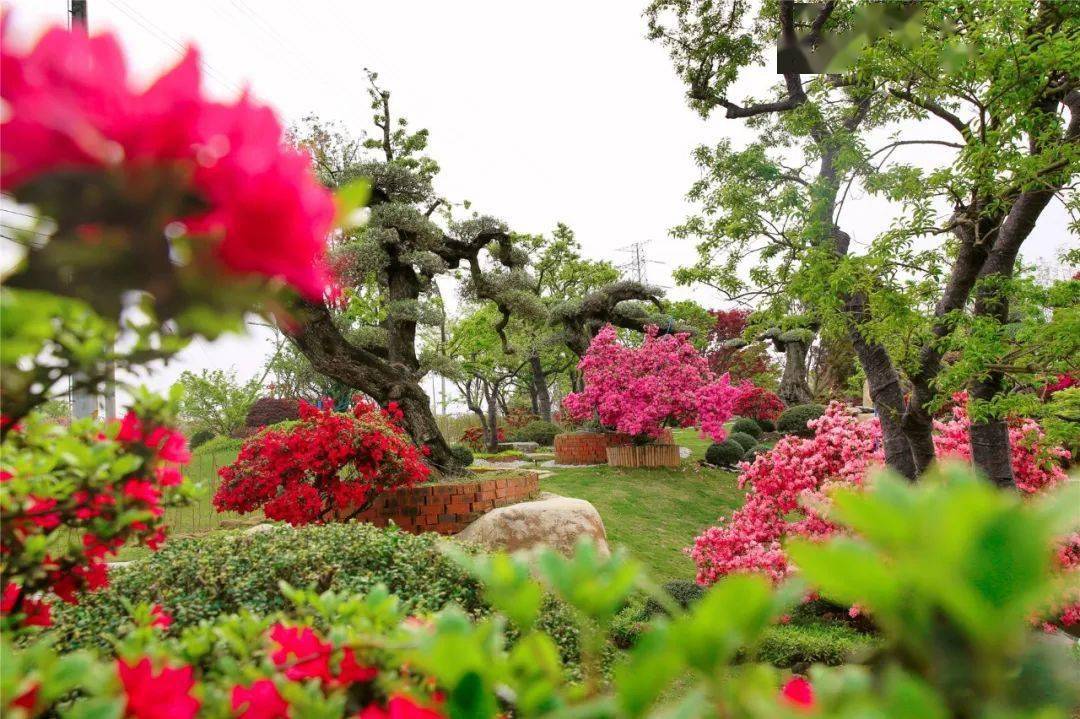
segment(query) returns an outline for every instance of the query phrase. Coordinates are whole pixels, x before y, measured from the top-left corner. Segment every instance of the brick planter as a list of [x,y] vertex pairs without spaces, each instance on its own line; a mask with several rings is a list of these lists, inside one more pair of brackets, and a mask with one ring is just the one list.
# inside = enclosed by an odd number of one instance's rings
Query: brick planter
[[492,509],[531,499],[539,492],[539,476],[537,472],[522,471],[472,482],[435,484],[400,489],[380,495],[369,508],[357,516],[357,520],[368,522],[381,527],[387,526],[391,518],[397,526],[412,533],[433,532],[444,534],[456,534],[473,521]]
[[678,444],[647,444],[643,445],[609,446],[606,451],[609,465],[627,467],[679,467],[681,460]]
[[[611,432],[578,432],[556,435],[555,440],[556,464],[576,465],[606,464],[608,460],[607,448],[631,444],[631,437],[627,434]],[[659,441],[669,445],[674,441],[670,430],[665,429]]]

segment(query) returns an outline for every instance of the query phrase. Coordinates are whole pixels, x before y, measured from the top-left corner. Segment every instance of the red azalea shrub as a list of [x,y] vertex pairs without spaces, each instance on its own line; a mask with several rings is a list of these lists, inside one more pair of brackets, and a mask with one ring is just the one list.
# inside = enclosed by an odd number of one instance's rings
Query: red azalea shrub
[[[697,582],[707,586],[728,574],[738,572],[762,573],[779,583],[793,570],[781,543],[791,534],[823,540],[840,529],[825,518],[828,492],[836,486],[862,486],[871,467],[885,465],[878,420],[860,421],[849,413],[842,403],[832,402],[822,417],[807,423],[816,433],[808,439],[785,435],[770,451],[758,454],[752,463],[740,463],[739,487],[749,490],[744,505],[727,520],[702,532],[688,551],[697,566]],[[1043,432],[1033,420],[1025,419],[1011,421],[1009,432],[1013,470],[1018,490],[1031,495],[1066,479],[1060,463],[1070,454],[1064,449],[1043,446]],[[937,457],[970,460],[969,423],[965,409],[966,397],[959,395],[948,420],[934,422],[934,440]],[[1067,569],[1080,569],[1080,536],[1065,541],[1058,562]],[[1068,611],[1080,618],[1080,602]]]
[[3,587],[0,611],[5,627],[49,626],[52,597],[76,604],[81,593],[108,585],[106,559],[127,543],[142,544],[156,550],[166,534],[162,519],[165,506],[181,501],[189,492],[179,468],[190,459],[184,435],[166,424],[167,418],[156,410],[140,406],[104,431],[94,422],[80,421],[66,428],[32,415],[8,432],[0,459],[0,535],[2,539],[0,581]]
[[1070,373],[1063,373],[1058,375],[1053,382],[1050,382],[1043,386],[1039,391],[1040,398],[1044,401],[1050,400],[1055,393],[1068,388],[1080,385],[1080,379]]
[[775,393],[757,386],[747,380],[738,385],[739,394],[736,399],[733,411],[735,415],[756,420],[764,420],[775,422],[785,408],[784,404]]
[[301,401],[299,424],[285,429],[269,428],[245,442],[235,462],[218,470],[222,482],[213,500],[217,510],[247,513],[261,508],[267,517],[297,525],[328,520],[336,510],[357,513],[370,504],[380,492],[425,481],[430,471],[424,464],[421,451],[414,446],[399,425],[402,413],[393,402],[385,411],[369,401],[358,400],[351,413],[337,413],[331,408],[319,409]]
[[[483,430],[481,427],[470,427],[463,432],[459,443],[469,448],[473,451],[478,452],[486,449],[485,444]],[[496,441],[501,443],[506,441],[506,436],[503,427],[498,427],[496,434]]]
[[725,375],[717,379],[709,368],[706,360],[693,345],[687,333],[660,335],[656,326],[647,326],[641,346],[633,347],[620,343],[614,326],[606,325],[594,338],[579,365],[586,386],[583,391],[566,395],[562,407],[573,420],[584,421],[596,415],[603,426],[634,436],[639,440],[659,438],[666,427],[683,427],[700,425],[702,432],[720,442],[726,435],[723,425],[732,415],[738,392]]
[[51,29],[25,55],[13,51],[5,22],[0,61],[4,80],[0,92],[6,110],[0,147],[4,160],[0,177],[0,189],[10,192],[60,172],[113,172],[135,184],[147,170],[161,170],[188,182],[188,190],[200,200],[200,206],[184,216],[174,217],[188,233],[214,239],[212,254],[230,272],[282,278],[312,299],[321,297],[327,285],[324,259],[327,236],[336,213],[333,197],[315,178],[307,156],[286,144],[282,127],[270,109],[254,103],[246,93],[232,105],[207,100],[200,90],[200,60],[197,51],[190,49],[178,64],[146,89],[134,90],[120,46],[111,34],[88,37],[82,32]]

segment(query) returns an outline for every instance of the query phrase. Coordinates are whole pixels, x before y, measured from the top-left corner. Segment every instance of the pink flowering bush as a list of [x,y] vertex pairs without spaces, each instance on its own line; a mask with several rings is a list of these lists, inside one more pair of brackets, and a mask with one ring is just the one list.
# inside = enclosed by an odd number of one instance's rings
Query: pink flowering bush
[[[697,567],[697,581],[706,586],[729,574],[743,572],[762,573],[778,583],[794,570],[782,545],[789,536],[801,536],[820,541],[838,532],[840,528],[826,519],[829,491],[838,486],[862,487],[872,465],[884,465],[880,426],[877,420],[861,421],[847,412],[843,403],[831,402],[824,416],[808,423],[815,435],[807,440],[790,435],[781,439],[772,450],[758,455],[752,463],[740,463],[739,486],[748,490],[744,506],[733,513],[731,518],[705,530],[688,550]],[[1033,420],[1023,419],[1011,422],[1010,433],[1013,469],[1018,489],[1027,494],[1036,493],[1066,479],[1059,463],[1070,455],[1063,449],[1044,446],[1042,429]],[[964,406],[966,397],[960,396],[948,419],[935,421],[934,441],[938,457],[970,461],[969,423]],[[1080,537],[1072,537],[1064,543],[1058,559],[1062,569],[1080,569]],[[1071,609],[1073,620],[1080,617],[1080,603]]]
[[722,425],[732,416],[738,393],[726,374],[717,379],[709,368],[707,360],[694,347],[687,333],[660,335],[656,326],[647,327],[641,346],[633,347],[620,343],[614,326],[608,325],[597,334],[579,365],[585,384],[584,391],[567,395],[562,406],[572,421],[585,421],[597,415],[602,425],[642,440],[659,438],[665,427],[684,427],[700,425],[702,432],[718,442],[726,436]]
[[[25,54],[13,51],[5,22],[0,62],[5,120],[0,138],[3,165],[0,174],[0,189],[35,204],[69,178],[77,181],[64,187],[105,183],[132,197],[138,187],[151,199],[171,193],[174,214],[161,222],[178,221],[187,234],[199,237],[195,250],[207,249],[218,265],[233,273],[260,275],[283,279],[311,298],[320,298],[327,284],[324,259],[326,238],[336,213],[332,195],[316,180],[307,156],[285,144],[282,126],[269,108],[255,104],[247,94],[231,105],[210,101],[201,94],[199,54],[191,48],[180,62],[146,89],[134,90],[121,48],[111,34],[95,36],[53,28]],[[115,227],[78,218],[70,231],[83,243],[101,243],[116,232]],[[62,208],[52,213],[64,235],[70,210]]]

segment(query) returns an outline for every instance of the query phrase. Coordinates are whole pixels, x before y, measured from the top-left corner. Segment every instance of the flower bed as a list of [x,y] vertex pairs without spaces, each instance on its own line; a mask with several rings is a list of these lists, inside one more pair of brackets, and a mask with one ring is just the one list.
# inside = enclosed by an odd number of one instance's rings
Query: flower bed
[[539,476],[537,472],[523,471],[519,472],[500,472],[497,476],[487,477],[471,482],[440,483],[401,488],[381,494],[369,508],[357,515],[358,520],[384,527],[392,520],[399,527],[412,533],[437,532],[443,534],[456,534],[485,513],[494,509],[530,499],[539,491]]

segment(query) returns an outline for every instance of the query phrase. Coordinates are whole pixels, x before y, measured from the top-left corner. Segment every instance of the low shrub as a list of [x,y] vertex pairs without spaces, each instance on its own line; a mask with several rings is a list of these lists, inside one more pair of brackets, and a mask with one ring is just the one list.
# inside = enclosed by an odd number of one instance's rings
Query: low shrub
[[730,433],[727,439],[740,445],[744,453],[753,447],[757,444],[756,438],[749,434],[741,432],[734,431]]
[[109,648],[109,637],[128,619],[124,601],[159,603],[174,617],[174,627],[183,628],[217,616],[246,609],[259,614],[290,609],[291,603],[280,593],[279,582],[283,580],[294,586],[364,593],[381,582],[414,612],[434,611],[452,602],[474,614],[484,609],[478,584],[439,551],[440,536],[434,534],[414,535],[394,529],[380,529],[368,524],[352,522],[290,528],[282,525],[270,531],[247,534],[241,531],[216,533],[199,538],[171,539],[157,552],[130,565],[112,569],[109,588],[85,596],[79,605],[57,608],[53,633],[65,650],[88,646]]
[[196,457],[219,453],[237,453],[243,444],[244,440],[239,438],[228,437],[218,435],[200,445],[197,450],[193,452],[193,456]]
[[746,450],[738,443],[728,439],[723,442],[710,445],[706,452],[706,463],[720,467],[728,467],[733,466],[741,459]]
[[745,659],[769,663],[782,668],[796,667],[817,663],[833,666],[842,664],[856,656],[870,652],[881,642],[873,635],[861,633],[841,622],[819,622],[807,624],[794,623],[777,625],[767,629],[756,645],[746,653]]
[[806,404],[792,407],[782,413],[775,426],[779,432],[786,434],[794,434],[798,436],[808,438],[814,436],[814,431],[807,426],[807,422],[821,417],[825,412],[825,407],[819,404]]
[[299,401],[294,399],[276,398],[260,398],[253,403],[246,416],[245,423],[247,427],[261,427],[274,424],[288,420],[299,420]]
[[[670,595],[681,608],[686,609],[704,595],[705,589],[692,580],[675,580],[663,584],[664,591]],[[645,620],[664,612],[663,607],[653,599],[649,599],[645,606]]]
[[473,463],[474,459],[473,452],[467,447],[460,444],[455,444],[450,447],[451,455],[457,463],[463,467],[468,467]]
[[199,429],[190,435],[188,445],[189,443],[189,448],[193,450],[204,444],[215,437],[213,432],[207,429]]
[[513,432],[510,436],[510,441],[521,442],[535,442],[539,445],[549,447],[553,445],[555,435],[561,432],[560,428],[552,422],[541,420],[534,420]]
[[758,425],[759,425],[763,432],[773,432],[777,429],[775,424],[772,420],[764,419],[760,419],[756,421]]
[[742,461],[752,463],[758,455],[768,451],[772,448],[770,445],[763,443],[758,443],[746,451]]
[[[460,439],[460,443],[470,448],[472,451],[477,452],[485,448],[484,436],[482,427],[474,427],[467,428],[463,433]],[[504,429],[500,427],[497,429],[496,442],[503,442],[506,438]]]
[[745,417],[739,417],[731,424],[731,431],[734,433],[744,433],[749,435],[756,439],[760,438],[762,432],[762,428],[757,420]]
[[[478,581],[441,551],[440,544],[448,540],[432,533],[414,535],[394,528],[382,529],[366,523],[351,522],[297,527],[277,526],[273,530],[251,533],[241,531],[219,532],[198,538],[172,539],[144,560],[110,570],[110,587],[82,596],[79,605],[55,606],[49,635],[63,652],[83,648],[112,649],[112,638],[131,620],[126,604],[144,602],[161,605],[173,618],[170,634],[219,616],[246,610],[258,615],[293,611],[293,604],[282,594],[278,583],[363,595],[381,583],[397,596],[407,613],[425,614],[454,604],[474,617],[489,613]],[[564,662],[577,663],[579,632],[570,609],[553,596],[546,596],[537,625],[555,639]]]

